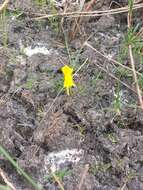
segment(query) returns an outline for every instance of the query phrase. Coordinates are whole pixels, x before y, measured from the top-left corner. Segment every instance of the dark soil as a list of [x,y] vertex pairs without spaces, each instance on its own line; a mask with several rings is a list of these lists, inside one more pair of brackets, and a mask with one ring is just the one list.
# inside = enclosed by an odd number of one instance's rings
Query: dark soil
[[[71,96],[67,96],[64,90],[58,97],[57,94],[62,87],[63,77],[60,68],[65,64],[69,64],[69,59],[67,51],[64,44],[65,40],[62,31],[56,32],[49,20],[34,21],[34,13],[46,13],[48,7],[40,8],[29,0],[18,1],[16,0],[9,5],[9,13],[7,19],[8,32],[7,47],[4,47],[3,36],[1,32],[0,39],[0,143],[29,175],[46,190],[56,190],[60,189],[54,179],[45,178],[51,174],[51,169],[55,171],[68,170],[61,181],[65,190],[76,190],[81,180],[84,169],[88,163],[89,169],[84,180],[81,190],[143,190],[143,111],[137,106],[132,106],[138,103],[137,94],[123,85],[113,78],[108,74],[113,74],[119,78],[116,72],[117,67],[109,61],[86,46],[80,51],[83,41],[93,34],[89,41],[93,47],[116,60],[120,58],[121,45],[127,30],[126,21],[126,14],[97,17],[85,19],[81,24],[82,35],[77,34],[74,40],[69,42],[69,46],[75,70],[88,58],[88,62],[81,69],[75,77],[76,88],[73,88]],[[17,190],[32,190],[32,187],[23,178],[9,162],[7,159],[2,156],[0,158],[0,166],[7,175]],[[115,99],[115,93],[118,88],[120,86],[121,103],[120,114],[116,112],[114,105]],[[110,1],[101,0],[95,5],[94,10],[102,10],[109,9]],[[143,24],[139,11],[134,11],[134,25],[138,23],[141,28]],[[128,77],[124,76],[119,79],[133,87],[134,85],[132,76]],[[72,22],[68,17],[63,25],[67,34],[70,29]],[[14,9],[21,10],[23,14],[17,18],[11,13]],[[114,1],[112,8],[118,7],[118,4],[123,5],[121,1]],[[129,59],[124,59],[123,64],[129,66]],[[137,66],[142,72],[142,65],[137,61]],[[99,66],[104,68],[106,72],[100,69]]]

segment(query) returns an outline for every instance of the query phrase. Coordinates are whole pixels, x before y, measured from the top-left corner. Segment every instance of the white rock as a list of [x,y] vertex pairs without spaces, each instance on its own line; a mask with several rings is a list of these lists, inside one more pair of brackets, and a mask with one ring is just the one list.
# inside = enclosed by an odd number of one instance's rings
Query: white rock
[[83,150],[73,149],[69,150],[71,149],[65,149],[67,150],[63,150],[59,152],[53,152],[48,155],[45,159],[45,164],[50,166],[50,167],[53,173],[54,172],[56,171],[59,170],[61,165],[67,162],[74,163],[75,163],[75,164],[79,162],[83,154]]
[[36,46],[33,48],[30,46],[27,47],[23,49],[24,54],[28,56],[28,57],[32,57],[31,56],[39,53],[45,55],[46,55],[50,54],[51,50],[49,50],[45,47],[43,46]]

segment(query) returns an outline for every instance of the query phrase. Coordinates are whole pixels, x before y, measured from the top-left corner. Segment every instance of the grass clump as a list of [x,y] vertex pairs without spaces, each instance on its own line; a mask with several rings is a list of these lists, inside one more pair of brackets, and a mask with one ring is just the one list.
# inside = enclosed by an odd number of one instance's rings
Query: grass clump
[[119,55],[120,55],[118,59],[118,60],[121,64],[128,56],[128,46],[131,45],[132,45],[132,49],[134,57],[142,64],[143,64],[143,40],[139,27],[139,25],[137,25],[134,27],[129,28],[126,35],[125,35],[121,45]]
[[136,58],[138,58],[141,63],[143,63],[143,51],[142,53],[143,47],[143,40],[141,36],[139,35],[138,34],[138,26],[136,26],[136,27],[128,29],[128,31],[127,35],[126,35],[124,40],[125,48],[124,47],[125,52],[127,51],[128,53],[127,48],[131,43],[132,47],[133,53]]

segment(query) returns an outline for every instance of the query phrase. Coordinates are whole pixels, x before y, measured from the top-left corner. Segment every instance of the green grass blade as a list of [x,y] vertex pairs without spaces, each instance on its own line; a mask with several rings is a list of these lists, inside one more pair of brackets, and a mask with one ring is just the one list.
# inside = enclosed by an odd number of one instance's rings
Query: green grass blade
[[30,184],[36,189],[34,190],[43,190],[43,188],[39,186],[39,185],[35,183],[33,179],[20,167],[13,159],[5,149],[0,145],[0,154],[1,154],[6,157],[6,158],[13,166],[13,168],[14,166],[17,170],[29,183]]

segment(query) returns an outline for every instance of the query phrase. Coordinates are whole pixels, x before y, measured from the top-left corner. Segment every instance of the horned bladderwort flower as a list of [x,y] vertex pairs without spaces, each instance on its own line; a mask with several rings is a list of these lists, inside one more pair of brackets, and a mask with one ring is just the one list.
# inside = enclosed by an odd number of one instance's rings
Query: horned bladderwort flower
[[66,88],[67,94],[68,95],[70,95],[70,91],[71,87],[74,87],[75,85],[74,81],[73,80],[73,68],[72,68],[67,65],[66,65],[61,68],[61,69],[63,73],[64,77],[64,88]]

